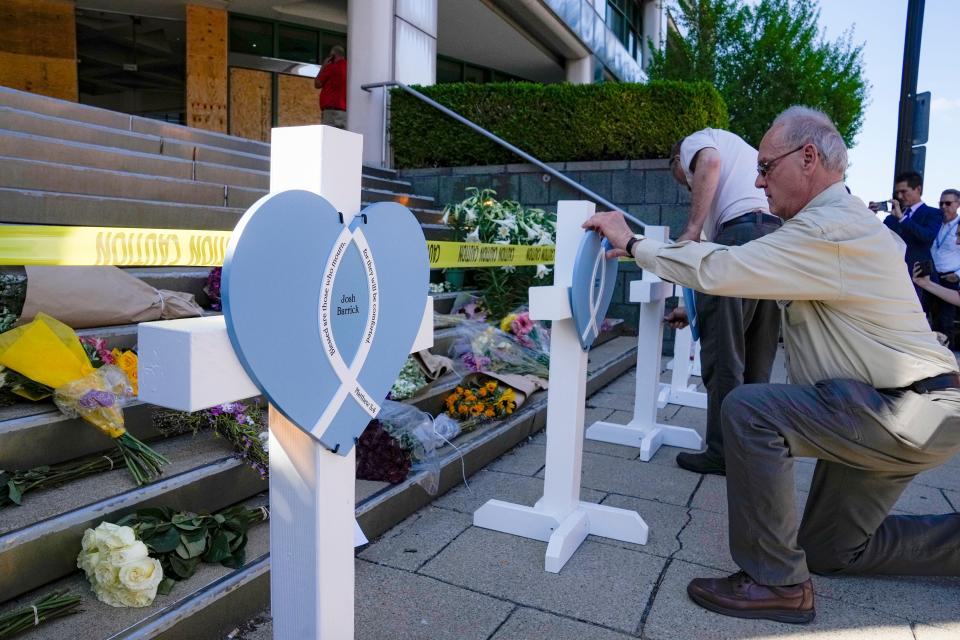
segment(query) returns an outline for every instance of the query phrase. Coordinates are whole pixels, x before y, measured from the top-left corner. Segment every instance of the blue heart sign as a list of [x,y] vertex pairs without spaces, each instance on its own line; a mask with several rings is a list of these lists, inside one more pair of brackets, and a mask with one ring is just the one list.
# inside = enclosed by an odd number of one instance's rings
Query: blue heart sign
[[371,418],[375,417],[405,361],[419,329],[426,302],[429,268],[425,239],[419,223],[407,208],[392,202],[375,203],[354,217],[342,216],[327,200],[310,191],[291,190],[265,196],[246,212],[233,233],[224,262],[221,291],[229,338],[246,372],[272,404],[292,422],[332,451],[346,456]]
[[570,301],[572,317],[582,349],[588,351],[599,334],[601,325],[611,301],[616,282],[618,270],[618,262],[616,258],[606,259],[606,250],[610,248],[609,244],[593,231],[586,231],[582,237],[574,263],[570,292]]

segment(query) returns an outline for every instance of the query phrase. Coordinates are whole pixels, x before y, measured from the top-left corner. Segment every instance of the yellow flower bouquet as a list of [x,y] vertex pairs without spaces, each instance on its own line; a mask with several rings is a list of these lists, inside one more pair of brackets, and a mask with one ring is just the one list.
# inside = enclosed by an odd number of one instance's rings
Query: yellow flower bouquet
[[74,417],[79,416],[113,439],[122,454],[127,467],[137,484],[142,484],[160,475],[162,466],[170,462],[126,431],[121,406],[135,396],[136,374],[136,355],[131,352],[117,355],[117,364],[94,368],[74,330],[48,315],[39,312],[33,322],[0,334],[0,364],[38,383],[54,389],[53,402],[66,416]]

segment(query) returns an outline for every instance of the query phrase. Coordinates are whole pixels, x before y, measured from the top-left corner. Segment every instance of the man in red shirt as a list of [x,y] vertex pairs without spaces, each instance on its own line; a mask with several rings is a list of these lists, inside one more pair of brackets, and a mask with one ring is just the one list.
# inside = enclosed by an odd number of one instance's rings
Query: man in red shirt
[[344,48],[338,44],[331,48],[330,53],[324,62],[319,73],[315,79],[315,88],[320,89],[319,104],[322,115],[321,123],[346,130],[346,97],[347,69]]

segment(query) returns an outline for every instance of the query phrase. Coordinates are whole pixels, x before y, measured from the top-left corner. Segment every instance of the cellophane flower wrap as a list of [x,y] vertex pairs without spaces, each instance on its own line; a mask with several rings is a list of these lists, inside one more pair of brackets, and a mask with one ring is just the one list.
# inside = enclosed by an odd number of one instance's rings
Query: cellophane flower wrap
[[[0,335],[0,364],[14,370],[33,381],[54,389],[53,401],[66,416],[80,417],[113,439],[123,455],[127,467],[137,484],[142,484],[158,476],[167,460],[125,430],[122,407],[134,397],[134,390],[127,375],[119,365],[104,365],[95,370],[75,331],[47,314],[39,313],[32,322]],[[117,354],[128,370],[136,371],[136,355],[129,351],[124,354]]]
[[137,538],[133,528],[104,522],[95,529],[86,529],[82,541],[82,549],[77,559],[77,566],[84,571],[93,590],[99,600],[113,607],[143,607],[152,604],[164,575],[160,561],[150,557],[147,546]]
[[357,479],[380,481],[396,484],[406,479],[411,471],[425,472],[420,481],[421,486],[431,495],[436,494],[439,484],[440,463],[436,451],[459,434],[460,430],[456,423],[443,415],[434,418],[412,405],[386,400],[381,406],[381,410],[376,419],[370,422],[357,443]]
[[547,378],[549,371],[549,354],[534,347],[528,347],[521,343],[517,336],[507,333],[484,323],[472,322],[465,322],[455,329],[455,337],[451,346],[450,353],[455,371],[462,377],[470,373],[484,372],[497,373],[509,373]]

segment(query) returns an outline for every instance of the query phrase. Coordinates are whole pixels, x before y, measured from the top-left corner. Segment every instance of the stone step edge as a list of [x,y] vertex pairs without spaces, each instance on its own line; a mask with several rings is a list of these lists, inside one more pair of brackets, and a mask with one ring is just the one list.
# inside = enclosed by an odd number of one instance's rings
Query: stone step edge
[[[242,477],[246,472],[255,475],[245,462],[234,456],[229,456],[186,471],[67,512],[0,535],[0,575],[0,601],[4,602],[34,588],[62,577],[65,573],[57,558],[47,558],[48,567],[35,567],[34,579],[28,581],[9,574],[22,564],[17,558],[37,558],[38,546],[56,545],[58,541],[78,539],[83,530],[96,523],[133,510],[139,506],[184,491],[196,490],[197,483],[226,481],[227,476],[233,477],[232,488],[245,494],[246,489],[241,489]],[[218,509],[248,498],[266,488],[260,487],[247,495],[240,495],[224,504],[211,507]]]
[[[257,602],[269,601],[270,596],[269,571],[270,566],[269,552],[248,563],[243,567],[220,578],[193,593],[189,594],[173,606],[159,612],[122,631],[108,636],[106,640],[145,640],[154,638],[173,631],[176,637],[189,637],[197,631],[193,617],[199,615],[209,617],[212,613],[225,622],[213,626],[226,626],[237,623],[237,617],[232,615],[239,607],[226,606],[230,603],[224,599],[243,596],[248,598],[252,596]],[[174,631],[179,625],[189,625],[191,631],[180,633]],[[227,611],[213,612],[218,604],[226,607]],[[210,624],[203,624],[204,628],[209,628]]]

